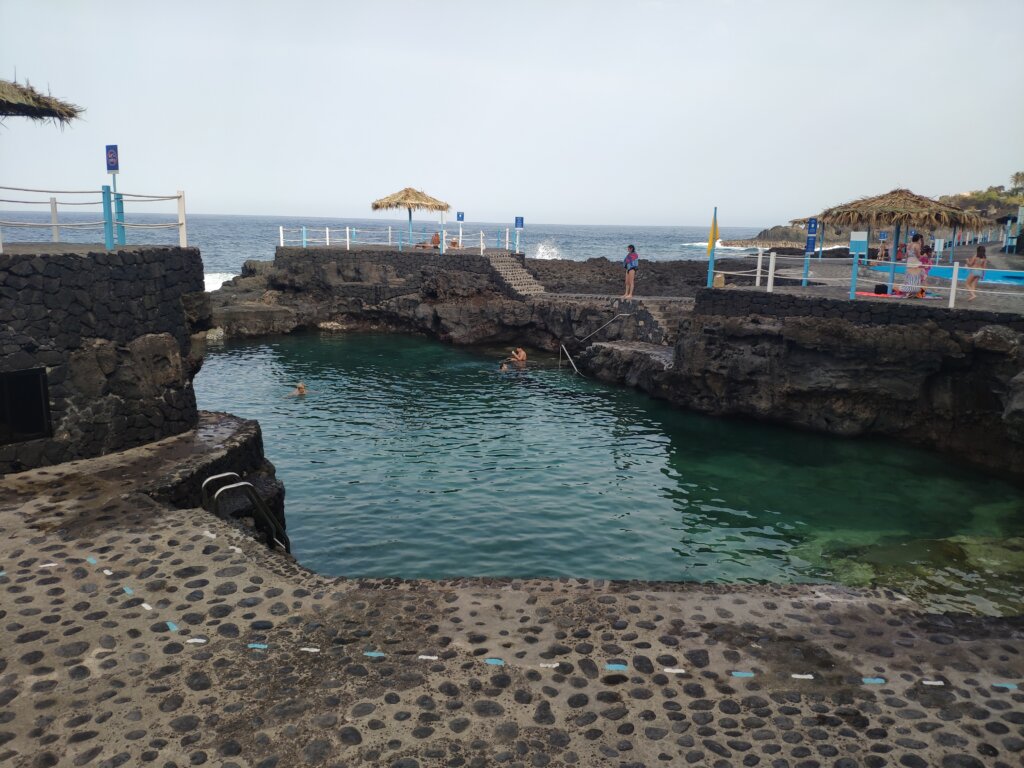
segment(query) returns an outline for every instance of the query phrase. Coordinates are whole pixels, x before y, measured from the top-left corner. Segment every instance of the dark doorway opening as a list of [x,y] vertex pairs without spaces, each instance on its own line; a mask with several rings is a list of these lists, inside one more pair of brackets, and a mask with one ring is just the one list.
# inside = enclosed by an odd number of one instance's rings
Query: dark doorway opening
[[45,368],[0,373],[0,445],[15,443],[52,436],[52,431],[50,418],[48,388]]

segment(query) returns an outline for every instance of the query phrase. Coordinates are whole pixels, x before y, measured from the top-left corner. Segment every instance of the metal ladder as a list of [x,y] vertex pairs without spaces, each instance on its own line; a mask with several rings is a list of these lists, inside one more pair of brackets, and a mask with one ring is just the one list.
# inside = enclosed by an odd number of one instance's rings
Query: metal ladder
[[[202,504],[203,508],[219,516],[220,501],[223,493],[230,491],[237,491],[242,493],[252,506],[257,529],[264,533],[271,549],[275,544],[287,553],[291,552],[290,540],[285,531],[283,525],[279,522],[251,483],[246,481],[242,481],[236,472],[227,472],[208,477],[202,484]],[[208,486],[216,481],[226,481],[211,494]]]

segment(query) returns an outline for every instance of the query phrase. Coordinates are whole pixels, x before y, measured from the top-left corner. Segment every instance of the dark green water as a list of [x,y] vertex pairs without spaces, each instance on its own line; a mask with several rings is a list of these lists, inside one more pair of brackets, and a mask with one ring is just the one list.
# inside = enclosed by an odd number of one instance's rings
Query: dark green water
[[[679,411],[632,391],[600,385],[557,368],[555,359],[533,357],[525,371],[498,372],[496,360],[508,350],[465,350],[410,337],[382,335],[308,335],[211,347],[195,386],[200,406],[260,420],[267,453],[286,486],[288,527],[296,556],[309,567],[330,575],[425,577],[499,575],[747,582],[831,582],[899,587],[932,607],[990,613],[1023,612],[1024,504],[1019,489],[933,454],[874,441],[850,441],[765,425],[716,419]],[[303,398],[286,396],[299,379],[311,392]]]

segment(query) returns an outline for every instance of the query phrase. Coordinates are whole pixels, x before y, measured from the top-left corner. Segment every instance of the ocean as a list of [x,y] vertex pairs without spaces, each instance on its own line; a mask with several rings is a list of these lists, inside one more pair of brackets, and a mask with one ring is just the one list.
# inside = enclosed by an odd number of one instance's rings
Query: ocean
[[[187,221],[189,245],[199,248],[203,259],[207,290],[214,290],[230,278],[239,274],[245,260],[272,260],[280,237],[280,226],[286,229],[286,245],[301,245],[301,228],[306,226],[307,244],[323,244],[325,227],[330,227],[332,244],[344,242],[346,226],[354,239],[386,242],[388,225],[395,243],[400,232],[407,238],[408,222],[401,220],[304,217],[189,214]],[[537,224],[523,228],[519,245],[528,258],[582,260],[597,257],[620,260],[628,244],[634,244],[643,260],[705,259],[709,226],[652,226]],[[0,211],[0,221],[47,224],[48,226],[27,228],[0,225],[4,243],[49,241],[49,212]],[[477,245],[482,231],[487,247],[503,246],[507,224],[468,222],[463,224],[463,243]],[[128,244],[177,244],[177,235],[173,229],[128,229]],[[102,228],[78,228],[61,230],[62,241],[74,243],[102,242]],[[754,237],[762,228],[720,226],[720,238],[726,240]],[[427,240],[438,227],[437,220],[413,219],[414,241]],[[158,214],[132,214],[129,210],[127,222],[143,224],[175,222],[174,216]],[[95,213],[61,213],[60,222],[93,222],[102,217]],[[446,222],[448,237],[458,237],[459,222]],[[509,229],[509,239],[514,243],[515,229]]]

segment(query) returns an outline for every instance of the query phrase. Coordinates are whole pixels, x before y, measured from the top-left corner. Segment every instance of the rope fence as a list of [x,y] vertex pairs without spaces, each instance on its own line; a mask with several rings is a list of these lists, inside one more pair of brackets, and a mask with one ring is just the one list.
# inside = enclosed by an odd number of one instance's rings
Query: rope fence
[[[187,248],[187,224],[184,192],[180,190],[172,195],[148,194],[112,191],[110,186],[104,185],[96,198],[97,190],[53,190],[0,186],[0,191],[48,195],[48,199],[34,199],[8,198],[0,199],[0,203],[31,206],[49,206],[51,219],[47,222],[38,222],[19,220],[0,220],[0,253],[3,253],[3,228],[30,230],[51,227],[51,242],[61,243],[61,230],[102,229],[105,248],[109,251],[117,245],[127,245],[127,230],[145,230],[176,229],[178,233],[178,246]],[[124,206],[126,200],[132,204],[177,201],[176,220],[163,223],[132,221],[126,220]],[[72,221],[59,219],[59,209],[63,206],[95,206],[101,209],[102,221]],[[91,199],[79,200],[57,199],[56,195],[88,195]]]
[[873,259],[863,256],[830,258],[819,260],[809,255],[801,256],[781,255],[759,249],[757,254],[730,256],[726,266],[713,265],[709,283],[714,288],[726,288],[728,278],[738,285],[743,284],[772,293],[781,280],[787,289],[834,296],[838,287],[852,300],[869,297],[913,300],[944,299],[949,308],[955,308],[958,302],[973,301],[981,297],[1011,297],[1009,310],[1024,311],[1024,271],[987,267],[982,270],[971,269],[958,261],[951,265],[923,264],[918,273],[907,275],[906,263]]
[[347,250],[359,245],[382,245],[394,247],[399,251],[410,249],[439,249],[442,253],[447,249],[479,249],[481,255],[493,241],[493,248],[509,250],[519,253],[525,244],[520,231],[506,228],[492,234],[481,231],[475,233],[443,229],[439,226],[430,228],[423,227],[411,234],[407,228],[392,226],[378,228],[368,227],[289,227],[279,226],[278,246],[296,246],[300,247],[321,246],[343,248]]

